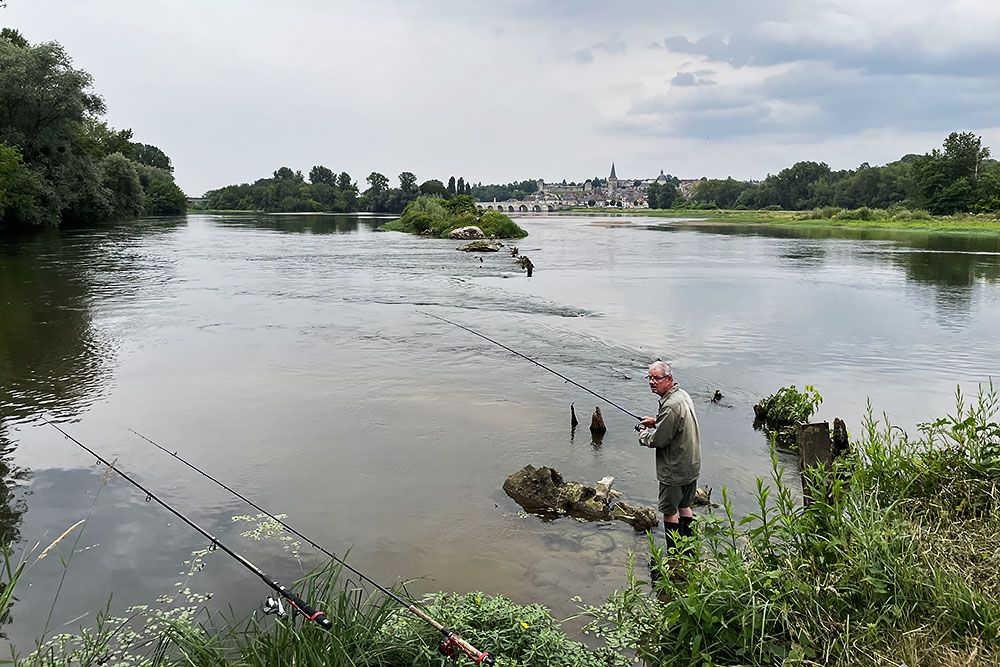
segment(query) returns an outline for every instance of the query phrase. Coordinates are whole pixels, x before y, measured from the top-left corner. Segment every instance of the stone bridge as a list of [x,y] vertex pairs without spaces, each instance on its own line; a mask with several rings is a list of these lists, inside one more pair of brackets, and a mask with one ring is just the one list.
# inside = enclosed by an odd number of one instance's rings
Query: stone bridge
[[504,213],[525,212],[551,212],[557,210],[557,204],[553,202],[507,200],[500,202],[477,202],[476,206],[483,209],[500,211]]

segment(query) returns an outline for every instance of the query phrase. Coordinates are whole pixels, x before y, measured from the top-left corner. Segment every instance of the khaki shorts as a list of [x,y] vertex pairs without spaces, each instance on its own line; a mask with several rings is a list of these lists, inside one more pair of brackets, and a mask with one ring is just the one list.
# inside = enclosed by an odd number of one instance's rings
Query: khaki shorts
[[659,483],[659,503],[658,507],[661,513],[667,516],[677,514],[680,508],[690,508],[694,502],[697,485],[697,479],[688,484],[680,486],[673,486]]

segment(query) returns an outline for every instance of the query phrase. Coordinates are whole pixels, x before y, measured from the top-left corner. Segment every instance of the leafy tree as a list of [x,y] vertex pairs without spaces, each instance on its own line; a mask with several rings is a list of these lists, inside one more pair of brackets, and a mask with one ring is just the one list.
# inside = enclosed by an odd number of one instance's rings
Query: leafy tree
[[159,148],[150,144],[138,143],[133,143],[131,149],[131,159],[140,164],[146,165],[167,171],[172,173],[173,169],[170,158]]
[[[9,27],[0,28],[0,40],[4,40],[16,47],[21,48],[26,48],[30,45],[28,42],[18,30]],[[0,8],[4,5],[0,4]]]
[[143,213],[143,207],[144,193],[134,166],[129,160],[120,153],[114,153],[104,158],[100,164],[102,186],[107,190],[106,200],[110,210],[109,217],[116,219],[125,219],[137,217]]
[[404,194],[408,195],[418,193],[419,189],[416,183],[417,178],[412,172],[403,172],[399,174],[400,188]]
[[447,194],[452,196],[456,194],[456,180],[454,176],[450,176],[446,190]]
[[372,172],[366,179],[370,186],[369,191],[373,191],[376,193],[382,192],[388,189],[389,181],[387,177],[377,172]]
[[46,185],[41,176],[31,170],[23,160],[19,151],[15,148],[0,144],[0,232],[15,228],[32,227],[58,224],[58,219],[53,216],[51,207],[46,207],[42,202],[46,195]]
[[18,146],[25,161],[34,168],[54,166],[64,163],[87,118],[105,111],[103,100],[91,91],[92,79],[88,73],[73,68],[72,63],[62,46],[52,42],[35,46],[15,46],[10,40],[0,40],[0,119],[0,143]]
[[143,204],[143,214],[148,215],[178,215],[184,213],[187,207],[186,197],[184,193],[174,181],[172,174],[167,170],[142,164],[136,163],[134,165],[144,193]]
[[464,195],[466,189],[464,177],[459,177],[456,184],[456,193],[459,195]]
[[448,191],[442,182],[436,179],[430,179],[419,186],[420,194],[443,197],[448,196]]
[[320,183],[332,186],[336,186],[336,176],[333,171],[326,167],[321,165],[317,165],[312,167],[309,173],[309,179],[311,183],[315,185]]

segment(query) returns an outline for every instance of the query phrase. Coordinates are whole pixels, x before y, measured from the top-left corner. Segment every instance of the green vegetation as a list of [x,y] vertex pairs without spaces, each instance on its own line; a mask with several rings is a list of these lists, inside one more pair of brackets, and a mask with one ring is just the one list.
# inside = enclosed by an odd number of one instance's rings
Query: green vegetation
[[528,233],[502,213],[477,208],[475,199],[464,195],[446,199],[430,196],[421,196],[408,205],[400,218],[383,225],[382,230],[399,231],[437,237],[444,237],[451,231],[461,227],[473,225],[480,227],[486,236],[502,239],[509,238],[524,238]]
[[[665,555],[684,571],[684,578],[661,577],[656,585],[660,601],[650,596],[648,584],[630,575],[629,585],[605,605],[588,610],[595,619],[592,629],[603,635],[612,647],[632,651],[648,664],[709,665],[920,665],[1000,665],[1000,557],[995,546],[1000,524],[1000,431],[997,396],[991,385],[968,407],[959,393],[955,414],[920,426],[916,439],[869,414],[854,449],[828,472],[817,468],[808,473],[815,501],[803,508],[773,455],[773,484],[757,481],[757,511],[741,520],[735,517],[727,494],[723,492],[724,516],[699,519],[690,552],[656,553],[657,568],[666,569]],[[691,554],[703,549],[700,560]]]
[[132,130],[115,131],[100,119],[105,110],[104,102],[92,89],[92,76],[74,67],[63,47],[54,42],[32,45],[17,31],[6,28],[0,33],[0,130],[0,233],[20,230],[132,218],[145,214],[175,214],[184,212],[187,199],[174,182],[169,158],[157,147],[132,141]]
[[794,385],[782,388],[759,402],[754,408],[756,416],[755,427],[761,426],[776,439],[776,442],[784,446],[790,446],[794,441],[794,431],[796,427],[807,422],[822,402],[822,397],[812,385],[806,385],[801,393]]
[[468,193],[478,201],[506,201],[511,199],[520,200],[537,191],[537,182],[534,180],[526,180],[519,182],[514,182],[504,185],[494,185],[496,184],[484,185],[481,183],[470,187]]

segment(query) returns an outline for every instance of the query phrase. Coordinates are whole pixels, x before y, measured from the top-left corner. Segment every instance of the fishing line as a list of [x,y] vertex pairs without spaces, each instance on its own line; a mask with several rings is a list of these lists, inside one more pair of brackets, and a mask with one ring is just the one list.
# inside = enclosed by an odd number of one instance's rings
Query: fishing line
[[443,637],[438,649],[445,655],[452,658],[456,657],[455,650],[460,649],[470,658],[477,663],[494,664],[493,658],[486,652],[481,652],[457,634],[428,615],[413,603],[408,602],[392,591],[384,587],[328,550],[228,485],[180,456],[176,451],[172,452],[136,430],[128,429],[134,434],[221,487],[280,525],[283,529],[301,539],[333,560],[436,629]]
[[641,421],[641,417],[602,395],[582,385],[559,372],[493,339],[470,328],[447,319],[427,312],[418,310],[419,313],[447,323],[480,337],[538,366],[596,397],[632,417],[637,420]]

